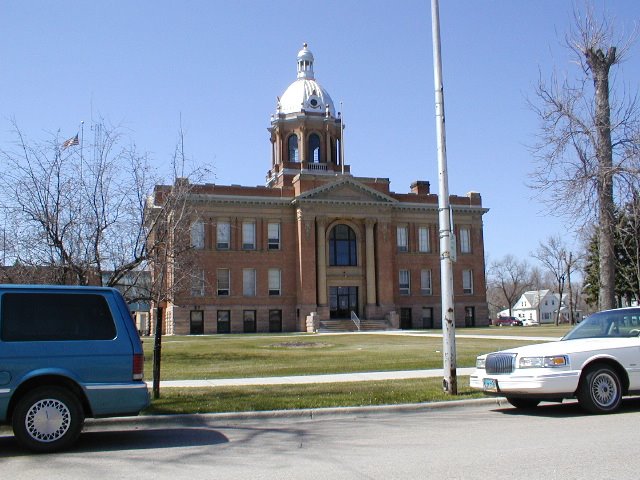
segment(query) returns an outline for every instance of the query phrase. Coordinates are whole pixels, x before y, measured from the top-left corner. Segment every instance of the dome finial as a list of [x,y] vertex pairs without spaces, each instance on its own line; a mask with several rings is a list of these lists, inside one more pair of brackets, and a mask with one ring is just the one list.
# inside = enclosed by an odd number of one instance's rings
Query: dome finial
[[297,77],[300,78],[314,79],[313,66],[314,59],[313,55],[309,49],[308,51],[308,46],[306,42],[305,42],[302,49],[298,52],[297,59]]

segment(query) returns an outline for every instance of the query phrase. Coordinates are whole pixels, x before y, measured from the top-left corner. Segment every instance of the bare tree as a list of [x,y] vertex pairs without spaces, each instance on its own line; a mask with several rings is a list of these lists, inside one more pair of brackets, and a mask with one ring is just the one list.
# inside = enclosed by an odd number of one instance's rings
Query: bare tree
[[559,304],[555,322],[558,326],[560,317],[563,299],[564,289],[566,284],[569,291],[569,300],[570,320],[572,324],[574,320],[574,304],[572,296],[571,275],[580,268],[580,257],[569,250],[559,236],[551,236],[546,241],[546,243],[540,242],[538,249],[531,255],[535,258],[538,259],[555,280],[559,297]]
[[14,122],[14,130],[17,149],[0,151],[4,172],[0,180],[0,201],[11,226],[12,246],[4,251],[14,263],[33,269],[46,267],[56,274],[48,279],[57,283],[116,286],[123,277],[139,269],[146,257],[146,231],[142,222],[146,195],[155,183],[147,157],[138,153],[133,145],[124,145],[125,140],[117,128],[107,128],[103,122],[91,126],[93,141],[62,142],[58,133],[53,135],[44,143],[30,142]]
[[612,95],[610,81],[611,68],[621,62],[633,40],[622,41],[615,38],[613,27],[607,19],[597,21],[592,10],[587,8],[586,13],[574,12],[574,29],[565,37],[566,45],[574,52],[577,63],[581,68],[581,76],[575,83],[558,81],[555,74],[549,83],[540,80],[535,91],[536,102],[529,102],[541,121],[539,142],[532,148],[539,162],[533,176],[533,186],[547,193],[549,202],[559,211],[578,221],[595,221],[599,226],[599,271],[600,279],[599,302],[600,308],[613,308],[615,304],[614,213],[614,201],[619,179],[637,172],[638,156],[629,155],[630,144],[637,144],[635,134],[638,130],[638,111],[636,98],[623,96],[619,99]]
[[530,268],[526,260],[518,261],[514,256],[509,254],[503,258],[492,263],[489,269],[490,278],[489,282],[492,288],[499,292],[498,298],[502,300],[508,306],[509,312],[509,316],[512,316],[512,307],[517,299],[531,286],[530,275]]

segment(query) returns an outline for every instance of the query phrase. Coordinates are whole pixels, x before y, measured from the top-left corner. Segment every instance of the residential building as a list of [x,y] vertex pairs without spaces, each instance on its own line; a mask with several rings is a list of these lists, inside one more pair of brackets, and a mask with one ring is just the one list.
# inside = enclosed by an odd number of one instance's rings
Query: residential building
[[[313,55],[306,45],[297,55],[297,78],[280,97],[270,123],[271,160],[264,187],[205,185],[191,185],[189,200],[191,207],[190,241],[196,260],[191,283],[164,306],[164,333],[177,334],[300,331],[316,328],[318,321],[347,318],[353,313],[363,319],[385,320],[395,328],[441,328],[440,266],[437,195],[431,193],[429,181],[415,180],[409,193],[391,192],[389,178],[354,176],[341,151],[342,119],[327,91],[315,80]],[[454,266],[455,318],[458,326],[487,325],[489,320],[486,300],[483,225],[484,209],[479,192],[450,197],[457,240],[457,256]],[[157,208],[176,185],[157,185],[150,208]],[[397,165],[399,159],[388,159],[389,169]]]
[[[563,294],[561,299],[559,294],[547,289],[542,290],[528,291],[523,294],[514,305],[511,310],[513,316],[521,320],[529,320],[535,323],[544,324],[548,324],[555,323],[559,310],[560,312],[560,323],[568,323],[570,320],[570,312],[567,304],[568,300],[568,294]],[[509,316],[509,309],[498,313],[498,316]],[[574,312],[574,319],[580,319],[580,312],[576,309]]]

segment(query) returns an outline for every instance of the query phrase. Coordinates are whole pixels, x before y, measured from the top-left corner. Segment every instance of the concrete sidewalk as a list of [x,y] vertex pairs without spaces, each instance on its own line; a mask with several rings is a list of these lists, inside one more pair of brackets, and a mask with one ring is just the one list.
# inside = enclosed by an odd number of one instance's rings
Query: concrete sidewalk
[[[350,382],[409,379],[443,377],[443,369],[431,369],[427,370],[390,371],[382,372],[369,372],[340,374],[308,375],[276,377],[238,378],[226,379],[161,381],[160,385],[164,388],[179,387],[183,388],[196,387],[248,386],[263,385],[308,384]],[[458,375],[469,375],[475,368],[457,368]],[[147,382],[150,388],[152,382]]]

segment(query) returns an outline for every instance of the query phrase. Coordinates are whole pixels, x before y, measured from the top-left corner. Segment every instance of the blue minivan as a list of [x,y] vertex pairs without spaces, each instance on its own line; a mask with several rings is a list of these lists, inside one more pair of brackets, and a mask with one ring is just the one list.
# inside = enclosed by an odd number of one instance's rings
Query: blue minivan
[[0,285],[0,424],[10,424],[19,443],[33,451],[50,452],[67,448],[77,440],[86,418],[136,415],[149,404],[149,394],[143,378],[143,353],[141,341],[124,298],[116,289],[99,287],[14,285]]

